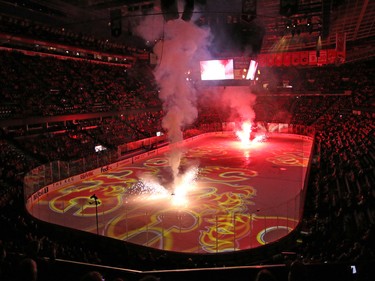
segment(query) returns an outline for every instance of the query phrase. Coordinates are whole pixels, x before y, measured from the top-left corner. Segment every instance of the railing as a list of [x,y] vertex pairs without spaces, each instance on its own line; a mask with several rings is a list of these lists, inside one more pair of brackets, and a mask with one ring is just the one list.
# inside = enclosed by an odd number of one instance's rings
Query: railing
[[119,155],[114,151],[103,151],[84,158],[68,161],[56,161],[36,167],[27,173],[24,178],[24,195],[26,201],[34,194],[45,187],[53,183],[59,182],[72,176],[81,174],[117,161]]

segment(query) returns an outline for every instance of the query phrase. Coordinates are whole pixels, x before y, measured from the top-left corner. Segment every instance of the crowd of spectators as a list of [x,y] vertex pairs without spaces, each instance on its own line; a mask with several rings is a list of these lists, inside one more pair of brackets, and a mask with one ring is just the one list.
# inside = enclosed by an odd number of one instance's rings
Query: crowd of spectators
[[1,101],[0,108],[0,118],[24,118],[28,116],[51,116],[81,113],[134,110],[160,106],[156,98],[158,94],[155,89],[146,90],[146,86],[140,81],[135,79],[131,69],[127,69],[121,66],[116,66],[100,63],[92,63],[80,60],[69,59],[65,60],[59,60],[52,57],[29,56],[16,52],[0,51],[0,58],[1,70],[0,77],[0,82],[2,86],[0,94]]
[[[315,139],[318,159],[316,167],[312,169],[304,217],[305,232],[304,241],[298,249],[300,255],[306,263],[320,263],[338,261],[363,261],[374,260],[375,256],[375,207],[375,155],[374,144],[375,140],[374,103],[374,92],[375,86],[372,78],[374,74],[373,59],[368,61],[351,63],[341,66],[311,69],[308,76],[323,79],[318,85],[325,85],[329,82],[330,86],[323,88],[332,90],[334,94],[295,96],[286,106],[292,114],[290,124],[313,125],[317,132]],[[303,82],[313,84],[312,80]],[[342,90],[342,94],[337,93]]]
[[[289,92],[292,93],[301,93],[305,92],[330,94],[335,93],[339,93],[349,89],[356,85],[357,80],[352,78],[359,78],[357,74],[352,72],[352,70],[346,65],[327,65],[323,67],[316,67],[313,72],[311,67],[302,68],[300,67],[276,67],[260,68],[262,74],[259,78],[258,86],[256,90],[261,93]],[[331,74],[335,72],[335,76]]]
[[[119,248],[113,247],[108,254],[109,245],[98,246],[96,242],[82,241],[78,244],[71,238],[82,239],[79,234],[62,235],[40,222],[36,221],[25,212],[22,190],[24,176],[31,168],[50,161],[88,157],[95,154],[93,147],[100,143],[114,151],[118,145],[152,136],[161,130],[161,119],[163,115],[154,84],[148,85],[148,74],[137,79],[139,70],[126,70],[122,67],[71,60],[58,60],[47,57],[28,56],[18,53],[0,51],[1,108],[8,108],[2,112],[2,119],[35,116],[51,116],[114,111],[119,115],[87,120],[78,120],[62,124],[53,132],[42,126],[37,133],[22,130],[14,131],[5,128],[1,129],[0,154],[0,219],[2,248],[17,261],[25,257],[37,259],[43,257],[68,259],[91,263],[135,267],[146,269],[171,266],[179,267],[207,265],[203,262],[184,261],[180,263],[169,259],[165,254],[156,255],[143,251],[139,252],[124,245]],[[374,96],[374,85],[371,79],[374,68],[371,60],[353,65],[302,70],[300,85],[321,86],[324,91],[350,91],[350,94],[309,96],[293,96],[278,98],[278,105],[272,107],[273,115],[264,115],[270,123],[280,118],[279,109],[283,111],[291,124],[312,125],[317,129],[316,140],[318,161],[312,171],[303,224],[305,230],[302,243],[295,249],[303,263],[374,260],[375,188],[374,114],[370,109]],[[219,111],[211,111],[207,108],[200,108],[198,122],[194,124],[198,129],[209,123],[220,123],[224,121]],[[1,275],[10,279],[13,259],[8,258],[1,261]],[[259,97],[257,111],[264,114],[270,110],[264,106],[273,101],[271,97]]]
[[374,187],[375,177],[375,161],[374,138],[375,123],[372,114],[366,113],[359,115],[351,115],[334,118],[324,126],[324,130],[317,132],[316,142],[320,150],[319,166],[313,172],[308,195],[305,222],[307,229],[306,243],[301,246],[301,254],[305,259],[317,262],[348,261],[360,261],[373,260],[375,256],[375,236],[375,191]]
[[110,53],[128,55],[132,55],[145,52],[146,50],[112,41],[105,38],[101,38],[99,39],[95,36],[76,32],[67,28],[56,27],[42,23],[29,20],[28,19],[0,14],[0,33],[8,34],[14,36],[20,36],[26,38],[48,42],[52,42],[68,46],[79,47],[79,48]]

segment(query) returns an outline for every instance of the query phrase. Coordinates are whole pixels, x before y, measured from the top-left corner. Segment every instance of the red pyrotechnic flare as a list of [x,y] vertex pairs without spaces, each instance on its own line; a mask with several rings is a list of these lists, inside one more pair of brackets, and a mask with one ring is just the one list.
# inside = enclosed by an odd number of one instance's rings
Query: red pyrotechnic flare
[[252,131],[252,125],[250,121],[244,121],[241,126],[241,130],[236,131],[236,134],[240,141],[243,146],[249,146],[251,142],[250,140],[250,136]]

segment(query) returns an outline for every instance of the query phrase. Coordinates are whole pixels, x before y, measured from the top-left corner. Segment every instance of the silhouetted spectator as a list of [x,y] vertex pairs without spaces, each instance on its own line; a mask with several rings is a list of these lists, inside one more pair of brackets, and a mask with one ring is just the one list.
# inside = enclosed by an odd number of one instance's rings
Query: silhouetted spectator
[[147,275],[142,277],[138,280],[141,281],[160,281],[160,278],[157,277],[153,275]]
[[298,261],[294,261],[291,265],[288,274],[288,281],[304,281],[308,280],[307,278],[307,274],[305,266],[302,262]]
[[36,281],[38,276],[38,271],[37,264],[34,259],[28,258],[22,259],[17,269],[16,270],[18,277],[18,279],[16,280],[23,281]]
[[261,269],[257,274],[254,280],[257,281],[275,281],[277,280],[273,273],[272,273],[267,269]]
[[79,280],[82,281],[103,281],[104,279],[102,275],[97,271],[90,271],[83,275],[81,279]]

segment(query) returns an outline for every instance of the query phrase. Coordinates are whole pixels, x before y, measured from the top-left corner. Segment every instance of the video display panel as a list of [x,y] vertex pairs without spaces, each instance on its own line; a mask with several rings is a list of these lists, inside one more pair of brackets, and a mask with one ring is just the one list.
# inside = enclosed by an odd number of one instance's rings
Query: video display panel
[[234,58],[226,59],[204,60],[200,61],[200,77],[201,81],[214,81],[222,83],[230,83],[242,80],[247,80],[254,81],[258,65],[258,62],[247,57],[236,57]]
[[249,66],[246,77],[247,80],[254,80],[256,71],[257,69],[258,63],[256,61],[252,60],[251,59]]
[[201,80],[223,80],[234,79],[233,63],[233,59],[225,59],[221,60],[212,60],[200,61]]

